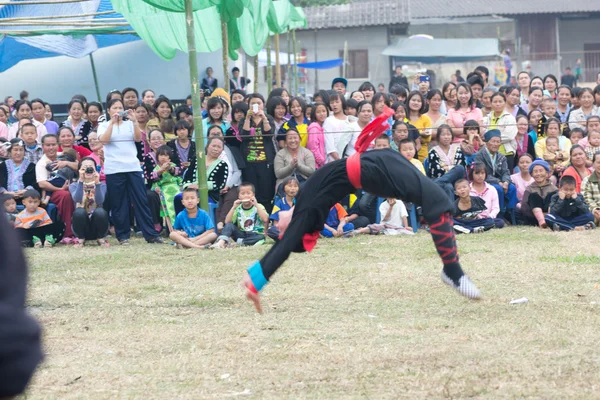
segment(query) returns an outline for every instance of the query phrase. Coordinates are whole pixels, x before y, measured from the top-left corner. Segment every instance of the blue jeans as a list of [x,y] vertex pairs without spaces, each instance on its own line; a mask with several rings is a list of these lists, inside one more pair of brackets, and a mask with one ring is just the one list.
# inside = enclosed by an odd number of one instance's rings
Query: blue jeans
[[507,192],[505,194],[503,187],[498,184],[491,184],[497,190],[498,194],[499,204],[500,210],[503,214],[507,209],[511,210],[515,209],[516,205],[518,202],[516,186],[510,182]]
[[466,177],[466,169],[461,165],[457,165],[446,173],[441,177],[435,179],[434,182],[440,186],[445,192],[450,200],[453,202],[455,201],[455,190],[454,186],[455,182]]
[[137,172],[126,172],[106,175],[107,192],[111,198],[111,214],[114,224],[116,237],[119,241],[129,239],[130,235],[130,206],[132,203],[137,225],[141,230],[145,239],[150,240],[159,236],[154,228],[150,212],[144,179],[141,171]]
[[561,216],[549,213],[545,215],[545,220],[548,226],[552,228],[555,225],[559,226],[561,231],[572,231],[576,227],[580,226],[584,226],[589,223],[594,221],[594,215],[590,212],[568,219],[562,218]]
[[[352,223],[348,223],[343,226],[343,231],[346,232],[353,231],[355,228],[353,224]],[[328,230],[326,228],[321,231],[321,235],[327,238],[331,238],[333,237],[333,233]],[[332,227],[333,229],[337,229],[337,227]]]

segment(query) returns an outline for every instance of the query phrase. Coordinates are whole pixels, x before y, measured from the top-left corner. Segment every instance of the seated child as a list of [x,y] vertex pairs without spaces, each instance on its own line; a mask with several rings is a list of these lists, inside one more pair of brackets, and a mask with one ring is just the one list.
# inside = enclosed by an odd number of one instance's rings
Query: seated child
[[167,218],[167,225],[170,232],[172,228],[169,224],[170,221],[174,221],[176,218],[174,199],[180,193],[182,181],[181,177],[175,175],[175,169],[176,165],[172,162],[174,156],[172,148],[166,145],[163,145],[157,149],[157,164],[153,171],[159,175],[159,179],[154,182],[151,189],[156,191],[160,195],[162,204],[161,217]]
[[469,182],[465,179],[461,179],[455,182],[455,190],[458,198],[455,202],[455,208],[453,213],[454,229],[459,233],[480,233],[486,231],[495,227],[494,219],[482,216],[482,213],[487,210],[485,202],[482,198],[470,195],[470,189]]
[[210,248],[223,248],[237,244],[246,246],[259,245],[264,243],[264,227],[268,225],[269,216],[263,205],[257,202],[255,195],[255,186],[251,183],[243,182],[239,187],[238,201],[237,199],[225,218],[225,225],[220,235],[215,243]]
[[[51,173],[49,177],[48,182],[57,188],[62,188],[67,182],[70,183],[77,178],[77,172],[68,166],[54,170],[55,162],[51,162],[46,165],[46,169]],[[73,162],[77,161],[77,152],[73,149],[66,149],[63,153],[57,156],[57,161],[64,161]]]
[[50,249],[60,239],[64,230],[64,224],[53,223],[47,213],[43,208],[39,207],[41,202],[41,196],[38,191],[31,189],[25,192],[23,196],[23,204],[26,208],[18,214],[16,218],[14,227],[21,238],[22,242],[25,247],[31,247],[32,245],[37,248],[45,247]]
[[543,158],[547,162],[550,167],[552,175],[550,179],[554,185],[556,183],[558,178],[564,169],[569,163],[569,151],[561,151],[559,145],[559,139],[556,137],[547,137],[545,140],[546,146],[546,150],[544,151]]
[[572,145],[579,144],[579,143],[584,137],[584,133],[582,129],[580,128],[575,128],[570,131],[569,138],[572,144]]
[[553,194],[550,203],[549,211],[545,216],[546,224],[555,231],[567,231],[595,229],[594,216],[590,211],[584,200],[582,194],[578,194],[576,190],[576,182],[574,177],[570,176],[563,176],[560,181],[560,185],[558,193]]
[[426,174],[423,164],[419,160],[414,158],[417,150],[414,142],[410,139],[402,139],[399,143],[399,152],[408,160],[424,175]]
[[486,209],[481,211],[481,218],[489,218],[493,219],[495,227],[499,229],[505,226],[504,220],[500,218],[496,218],[500,210],[498,195],[498,193],[494,187],[486,182],[487,174],[485,165],[476,162],[470,172],[471,187],[470,195],[479,197],[484,200]]
[[277,226],[279,221],[279,212],[290,210],[295,204],[295,200],[300,188],[298,180],[294,176],[286,178],[282,181],[281,185],[285,194],[284,196],[276,199],[272,211],[270,218],[273,222],[271,226],[268,230],[267,236],[278,242],[280,233]]
[[19,136],[23,141],[25,145],[25,156],[29,161],[33,163],[37,163],[41,158],[43,154],[42,146],[37,142],[37,130],[35,126],[31,123],[27,123],[20,127],[20,132]]
[[327,238],[344,236],[347,237],[351,237],[355,228],[352,223],[347,223],[346,219],[348,214],[344,208],[337,202],[330,210],[328,216],[324,225],[324,229],[321,231],[321,235]]
[[11,226],[14,226],[17,214],[18,214],[17,209],[17,205],[16,201],[13,196],[8,194],[4,194],[1,198],[6,216]]
[[370,224],[366,227],[358,229],[355,232],[359,234],[367,233],[376,235],[381,233],[387,235],[409,234],[411,235],[415,233],[412,230],[408,229],[408,213],[404,204],[400,199],[388,198],[380,204],[379,209],[381,218],[381,222],[378,224]]
[[471,165],[473,161],[475,155],[485,144],[481,137],[480,128],[479,123],[474,120],[469,120],[464,123],[463,129],[464,139],[456,139],[458,140],[462,140],[461,145],[461,150],[465,156],[465,160],[467,165]]
[[182,200],[185,209],[178,214],[173,225],[173,230],[170,234],[170,239],[180,247],[187,248],[204,248],[210,243],[214,242],[217,237],[213,223],[207,212],[198,207],[199,202],[199,198],[197,190],[193,188],[187,188],[183,191]]
[[587,160],[586,166],[591,167],[593,162],[594,154],[600,152],[600,131],[591,131],[588,135],[588,144],[585,150],[588,162]]
[[387,134],[383,134],[374,140],[374,148],[375,150],[380,149],[391,149],[390,138]]

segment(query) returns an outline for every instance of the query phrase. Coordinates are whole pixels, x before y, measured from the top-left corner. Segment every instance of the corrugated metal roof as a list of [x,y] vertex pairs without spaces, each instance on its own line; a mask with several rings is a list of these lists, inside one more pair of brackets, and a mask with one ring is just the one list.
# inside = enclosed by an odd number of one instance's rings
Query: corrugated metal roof
[[498,15],[548,14],[558,14],[588,12],[600,12],[600,0],[594,0],[483,0],[405,0],[410,2],[410,10],[411,18],[465,17],[467,16]]
[[307,7],[303,8],[307,19],[308,25],[307,29],[316,29],[339,28],[369,26],[405,24],[409,23],[408,6],[408,0],[381,0],[375,1],[354,2],[346,4],[311,7]]

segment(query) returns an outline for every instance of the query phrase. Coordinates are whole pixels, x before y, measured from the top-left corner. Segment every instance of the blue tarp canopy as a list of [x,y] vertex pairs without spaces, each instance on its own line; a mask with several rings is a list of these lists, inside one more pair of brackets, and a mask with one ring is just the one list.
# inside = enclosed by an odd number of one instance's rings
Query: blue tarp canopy
[[[84,57],[98,49],[141,39],[137,36],[126,34],[93,34],[72,35],[50,34],[27,36],[13,36],[0,33],[0,72],[7,70],[23,60],[58,56],[63,55],[76,58]],[[12,24],[15,18],[27,19],[34,17],[45,17],[74,15],[72,19],[80,20],[89,18],[90,21],[101,19],[107,22],[111,19],[123,18],[122,14],[116,13],[82,18],[77,15],[85,14],[114,11],[110,0],[93,0],[72,3],[28,5],[19,5],[19,1],[13,1],[14,4],[0,6],[0,31],[4,32],[13,30],[15,31],[58,28],[50,24],[45,26],[12,26],[2,20],[11,19]],[[56,19],[56,21],[68,22],[70,18]],[[132,30],[131,27],[125,27],[121,30]]]
[[299,63],[296,65],[300,68],[315,69],[329,69],[341,66],[343,65],[343,61],[342,57],[337,59],[327,60],[308,63]]
[[499,50],[499,43],[497,39],[431,39],[418,37],[420,38],[398,38],[395,42],[384,49],[382,55],[393,56],[397,61],[408,62],[418,62],[427,64],[448,63],[462,62],[483,59],[495,58],[500,56]]

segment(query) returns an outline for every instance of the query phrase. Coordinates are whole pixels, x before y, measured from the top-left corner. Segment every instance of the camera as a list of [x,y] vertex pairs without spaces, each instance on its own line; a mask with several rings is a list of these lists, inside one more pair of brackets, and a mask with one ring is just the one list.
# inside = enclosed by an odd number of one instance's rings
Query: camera
[[118,113],[119,117],[120,117],[124,120],[127,120],[128,118],[128,113],[125,109],[124,111],[122,111]]
[[88,174],[93,174],[95,171],[93,167],[88,167],[85,169],[85,173]]

